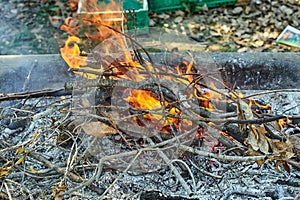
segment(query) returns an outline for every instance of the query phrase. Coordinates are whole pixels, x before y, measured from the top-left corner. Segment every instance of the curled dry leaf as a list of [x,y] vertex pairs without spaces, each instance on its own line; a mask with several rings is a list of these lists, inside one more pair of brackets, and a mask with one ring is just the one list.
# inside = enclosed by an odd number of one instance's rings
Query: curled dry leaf
[[64,197],[60,195],[63,194],[66,190],[67,189],[64,183],[61,183],[59,182],[55,184],[55,188],[52,190],[52,194],[55,200],[63,200],[64,198]]
[[94,121],[96,122],[92,122],[86,123],[81,125],[81,127],[86,134],[89,135],[97,137],[103,137],[107,135],[114,134],[118,133],[117,132],[115,129],[104,123],[99,121]]
[[265,129],[263,125],[250,125],[250,131],[248,135],[247,143],[252,146],[253,150],[257,151],[259,150],[264,154],[268,154],[269,152],[269,147],[268,140],[266,136],[267,131]]
[[[247,139],[248,149],[247,153],[252,156],[263,155],[267,155],[272,154],[276,156],[276,169],[281,166],[288,171],[290,171],[285,161],[291,159],[295,155],[294,151],[294,147],[289,138],[287,137],[285,141],[281,141],[277,139],[272,139],[267,136],[268,132],[263,124],[253,124],[248,125],[249,129],[248,137]],[[254,119],[251,109],[247,103],[239,99],[238,114],[238,118],[246,120]],[[245,125],[240,126],[241,131],[245,130]],[[262,160],[257,162],[260,166],[264,161]]]
[[294,149],[299,156],[300,154],[300,134],[294,134],[296,135],[291,135],[289,139],[291,143],[294,148]]

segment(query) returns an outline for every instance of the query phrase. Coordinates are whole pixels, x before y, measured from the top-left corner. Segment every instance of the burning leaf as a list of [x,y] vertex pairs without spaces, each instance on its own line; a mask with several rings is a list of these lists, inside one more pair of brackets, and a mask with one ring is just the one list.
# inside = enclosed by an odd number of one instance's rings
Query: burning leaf
[[99,121],[95,122],[91,122],[81,125],[81,127],[84,131],[86,134],[97,137],[103,137],[107,135],[114,134],[118,133],[117,132],[114,128],[111,127],[106,124]]

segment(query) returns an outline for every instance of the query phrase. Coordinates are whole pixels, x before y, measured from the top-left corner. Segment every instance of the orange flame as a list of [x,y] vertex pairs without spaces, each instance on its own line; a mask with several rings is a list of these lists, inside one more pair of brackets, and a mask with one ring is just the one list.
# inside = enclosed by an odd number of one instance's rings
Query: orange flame
[[[170,80],[188,86],[194,83],[193,70],[194,60],[188,61],[183,61],[183,69],[178,66],[173,69],[168,69],[161,74],[174,73],[177,69],[177,73],[183,77],[178,77],[166,75],[158,75],[151,64],[147,62],[141,64],[133,59],[131,52],[128,50],[126,40],[121,34],[123,17],[122,12],[112,12],[121,9],[120,5],[113,1],[109,4],[98,4],[96,0],[83,0],[79,6],[81,10],[80,19],[68,18],[60,28],[71,35],[65,43],[64,47],[60,49],[62,56],[71,69],[85,69],[94,72],[101,72],[110,71],[115,73],[115,76],[110,76],[111,79],[125,79],[135,81],[147,80],[152,76],[148,74],[152,74],[158,78]],[[154,92],[143,90],[131,89],[131,91],[125,99],[133,108],[139,109],[150,113],[144,113],[140,116],[132,119],[141,126],[147,126],[147,124],[160,127],[160,132],[171,133],[171,125],[178,130],[180,122],[180,118],[169,116],[173,115],[181,116],[181,110],[174,106],[166,100],[162,101]],[[203,107],[210,110],[215,109],[211,100],[217,101],[223,97],[219,93],[211,91],[203,91],[199,85],[195,84],[195,88],[194,92],[187,92],[185,99],[191,99],[195,97],[203,102]],[[92,51],[93,55],[97,54],[98,58],[95,60],[102,63],[95,63],[100,66],[92,68],[87,57],[83,56],[78,44],[82,41],[79,37],[83,29],[84,31],[84,38],[90,42],[96,43],[97,47]],[[95,79],[100,77],[91,73],[77,71],[76,73],[88,79]],[[186,120],[182,120],[183,126],[190,126],[193,122]],[[100,11],[105,11],[105,15],[96,14]],[[217,87],[211,82],[210,87],[214,89]],[[201,97],[196,94],[201,91]],[[73,8],[74,11],[74,4],[72,4]]]
[[[169,103],[166,101],[163,103],[166,105],[162,105],[162,104],[152,92],[143,90],[133,90],[127,98],[125,99],[129,104],[135,108],[140,109],[146,111],[155,111],[159,114],[148,113],[150,114],[145,114],[144,113],[143,118],[148,124],[152,126],[154,125],[158,127],[162,127],[160,131],[167,133],[170,133],[170,130],[166,130],[169,125],[174,125],[177,129],[179,125],[179,120],[178,118],[168,117],[164,117],[164,106],[168,106]],[[171,107],[168,112],[169,114],[176,115],[180,115],[181,111],[177,108],[175,107]],[[142,126],[146,126],[145,122],[141,122],[139,118],[135,117],[134,116],[134,121],[138,123],[138,124]]]

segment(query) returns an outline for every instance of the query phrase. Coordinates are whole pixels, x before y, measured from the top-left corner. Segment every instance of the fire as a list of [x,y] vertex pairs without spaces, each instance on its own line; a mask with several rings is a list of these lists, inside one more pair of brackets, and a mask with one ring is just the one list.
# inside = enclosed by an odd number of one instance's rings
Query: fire
[[[81,67],[85,66],[85,69],[95,71],[94,69],[86,66],[86,65],[87,65],[87,57],[83,56],[81,56],[82,53],[78,45],[79,42],[80,44],[80,40],[79,38],[74,36],[70,36],[65,43],[65,45],[64,47],[60,49],[61,53],[61,54],[63,58],[71,69],[78,69]],[[74,72],[86,78],[93,79],[97,78],[97,75],[91,73],[75,72]]]
[[[179,121],[179,119],[170,117],[164,117],[164,115],[163,111],[165,110],[164,106],[168,106],[169,103],[166,101],[163,103],[166,105],[162,105],[162,103],[156,96],[156,95],[149,91],[143,90],[133,90],[126,100],[130,105],[137,109],[140,109],[146,111],[155,111],[160,114],[151,114],[153,113],[145,114],[143,116],[143,120],[145,120],[147,124],[137,117],[134,117],[134,119],[139,125],[144,126],[150,125],[152,126],[154,125],[158,127],[162,127],[163,128],[159,131],[164,131],[164,129],[169,126],[167,125],[172,125],[176,127],[178,127]],[[171,107],[168,112],[170,114],[177,115],[181,114],[181,112],[178,108],[174,107]],[[164,133],[171,133],[168,131]]]
[[[100,78],[99,73],[107,72],[111,72],[116,75],[105,77],[111,79],[124,80],[124,79],[137,82],[157,78],[163,80],[168,80],[172,83],[178,83],[186,86],[187,90],[181,93],[176,101],[187,101],[194,98],[200,100],[202,107],[211,110],[215,109],[213,104],[223,97],[219,93],[203,89],[198,85],[194,83],[193,68],[195,62],[192,57],[191,61],[184,60],[181,64],[183,65],[172,68],[168,67],[165,69],[154,69],[153,65],[145,60],[143,63],[136,61],[129,50],[126,39],[121,33],[124,19],[122,12],[112,12],[117,10],[121,10],[120,4],[113,2],[109,4],[100,3],[96,0],[83,0],[79,6],[82,13],[79,20],[68,18],[65,23],[60,28],[71,35],[66,41],[64,47],[60,49],[62,56],[71,69],[76,69],[76,73],[88,79],[95,79]],[[171,133],[171,128],[180,129],[180,123],[185,124],[181,127],[191,126],[192,122],[185,119],[180,121],[181,110],[175,106],[175,102],[171,102],[167,100],[160,99],[159,95],[152,91],[137,89],[130,89],[130,91],[124,99],[131,107],[131,112],[140,112],[141,114],[137,117],[132,118],[138,125],[148,127],[146,126],[158,127],[159,131],[167,133]],[[83,53],[78,46],[84,41],[92,42],[96,48],[92,48],[91,53],[96,60],[96,63],[91,63],[88,57],[82,55]],[[97,14],[97,12],[105,10],[106,15]],[[216,90],[216,87],[212,82],[209,87]],[[79,38],[80,34],[84,29],[83,39]],[[188,89],[193,84],[194,92]],[[182,76],[171,76],[167,74],[177,74]]]
[[289,118],[283,118],[285,119],[280,119],[279,118],[278,123],[281,128],[283,128],[287,125],[291,123],[291,120]]

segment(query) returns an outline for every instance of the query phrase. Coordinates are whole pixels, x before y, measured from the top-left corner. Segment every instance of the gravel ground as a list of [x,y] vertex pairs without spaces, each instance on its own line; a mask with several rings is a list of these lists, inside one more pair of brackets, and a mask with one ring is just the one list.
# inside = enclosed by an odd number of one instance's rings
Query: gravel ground
[[[268,0],[256,1],[252,0],[248,5],[217,8],[200,11],[195,13],[179,11],[159,14],[150,13],[150,35],[146,36],[140,36],[139,40],[144,46],[172,50],[177,49],[181,51],[189,50],[196,51],[207,51],[211,52],[218,51],[248,52],[252,51],[263,52],[267,51],[278,52],[297,51],[300,49],[277,44],[275,40],[283,29],[288,25],[299,28],[300,9],[300,2],[296,0],[282,0],[272,1]],[[2,0],[0,3],[1,18],[0,19],[0,55],[15,54],[46,54],[59,53],[59,47],[63,45],[66,34],[59,30],[59,26],[63,23],[64,19],[72,15],[66,1],[42,0],[10,0],[6,1]]]

